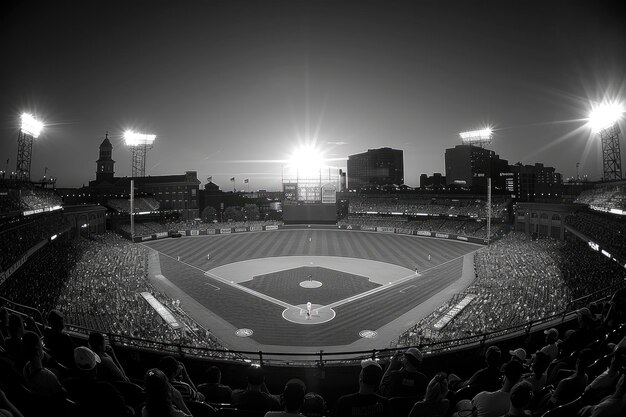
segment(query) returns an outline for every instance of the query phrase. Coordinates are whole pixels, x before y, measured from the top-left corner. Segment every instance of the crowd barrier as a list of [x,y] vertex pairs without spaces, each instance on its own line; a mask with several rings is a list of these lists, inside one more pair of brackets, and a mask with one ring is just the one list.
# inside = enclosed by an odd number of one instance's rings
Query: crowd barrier
[[191,236],[198,236],[252,232],[278,230],[319,229],[335,229],[378,232],[385,233],[420,236],[460,241],[477,244],[486,245],[487,241],[486,239],[447,233],[400,228],[377,226],[339,225],[269,225],[265,226],[254,226],[223,228],[190,229],[156,233],[145,236],[135,236],[134,241],[136,243],[172,237]]

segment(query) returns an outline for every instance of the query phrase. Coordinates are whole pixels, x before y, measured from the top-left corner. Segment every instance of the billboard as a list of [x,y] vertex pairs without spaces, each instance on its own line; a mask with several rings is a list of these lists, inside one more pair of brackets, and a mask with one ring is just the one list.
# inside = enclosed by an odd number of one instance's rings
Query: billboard
[[335,205],[325,204],[292,204],[283,206],[283,222],[286,224],[334,224],[337,220],[337,213]]
[[297,199],[298,188],[298,184],[296,183],[283,183],[284,200],[289,201],[296,201]]

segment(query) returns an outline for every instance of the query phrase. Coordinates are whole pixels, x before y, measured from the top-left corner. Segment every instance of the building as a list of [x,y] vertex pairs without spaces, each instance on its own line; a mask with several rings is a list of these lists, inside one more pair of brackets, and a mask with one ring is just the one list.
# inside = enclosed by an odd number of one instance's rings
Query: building
[[370,149],[366,152],[348,156],[347,166],[348,189],[357,191],[371,187],[380,187],[394,185],[398,186],[404,183],[403,151],[384,147],[386,148]]
[[513,194],[517,201],[534,202],[561,202],[564,192],[563,187],[562,175],[556,172],[555,168],[551,167],[546,167],[541,162],[534,165],[523,165],[519,162],[509,167],[510,172],[513,174]]
[[476,146],[463,144],[445,150],[445,179],[447,187],[453,185],[459,187],[470,189],[479,190],[486,189],[487,185],[487,178],[491,177],[492,181],[492,190],[497,191],[504,191],[506,186],[504,178],[500,176],[500,173],[508,171],[508,161],[500,158],[494,151]]
[[426,190],[438,190],[445,189],[446,185],[446,177],[439,173],[434,173],[431,177],[424,173],[420,175],[420,188]]
[[108,132],[107,132],[104,139],[99,148],[99,159],[95,162],[97,163],[96,180],[99,183],[106,181],[112,182],[114,179],[114,166],[115,162],[112,158],[112,151],[113,147],[111,143],[108,139]]
[[[158,210],[162,211],[179,213],[182,218],[191,219],[199,217],[199,188],[200,182],[197,178],[197,171],[186,171],[185,174],[177,175],[153,176],[139,177],[134,179],[134,196],[151,196],[159,202]],[[107,135],[99,147],[99,157],[97,161],[96,179],[89,182],[89,186],[78,190],[77,194],[90,197],[82,201],[103,204],[114,198],[129,198],[131,177],[114,177],[114,168],[115,162],[112,158],[113,147]]]

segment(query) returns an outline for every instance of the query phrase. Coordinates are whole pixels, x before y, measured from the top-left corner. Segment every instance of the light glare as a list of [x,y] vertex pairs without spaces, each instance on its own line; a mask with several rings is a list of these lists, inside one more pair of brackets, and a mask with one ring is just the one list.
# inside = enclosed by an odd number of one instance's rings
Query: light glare
[[148,134],[138,133],[131,130],[124,131],[124,136],[125,144],[128,146],[151,145],[155,141],[156,135],[152,134]]
[[305,145],[295,150],[289,159],[289,165],[295,168],[303,170],[318,170],[322,168],[324,164],[323,154],[313,146],[309,145]]
[[42,122],[37,121],[32,115],[24,112],[21,116],[21,131],[26,134],[33,136],[33,138],[37,138],[40,134],[44,126]]
[[624,108],[622,104],[613,102],[614,103],[604,103],[592,109],[588,121],[588,123],[593,132],[598,132],[611,126],[620,120],[624,112]]
[[491,137],[493,132],[491,128],[487,128],[473,131],[462,132],[459,134],[462,140],[468,142],[479,140],[489,140]]

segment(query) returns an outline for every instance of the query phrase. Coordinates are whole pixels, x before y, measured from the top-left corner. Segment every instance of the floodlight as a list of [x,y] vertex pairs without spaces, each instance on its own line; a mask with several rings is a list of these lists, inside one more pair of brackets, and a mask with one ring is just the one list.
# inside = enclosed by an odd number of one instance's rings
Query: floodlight
[[492,132],[493,132],[491,128],[487,128],[473,131],[462,132],[459,134],[462,140],[465,142],[483,141],[490,140],[492,136]]
[[296,149],[289,158],[289,165],[295,168],[303,170],[320,170],[324,165],[323,153],[311,145],[303,145]]
[[131,130],[124,131],[124,138],[126,146],[133,146],[152,145],[155,140],[156,135],[152,134],[148,134],[138,133]]
[[32,136],[33,138],[37,138],[40,134],[44,126],[42,122],[37,121],[32,115],[24,112],[21,116],[21,131],[25,134]]
[[126,130],[123,135],[126,145],[130,147],[132,151],[132,177],[145,177],[145,164],[147,151],[151,149],[156,137],[154,134],[147,134],[135,132],[131,130]]
[[592,109],[592,110],[589,116],[588,123],[594,133],[600,132],[602,130],[610,127],[620,120],[624,112],[624,106],[620,103],[613,102],[611,103],[604,103]]

